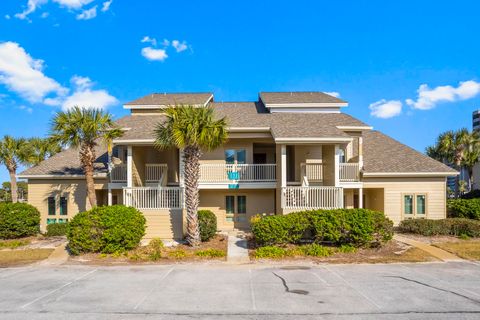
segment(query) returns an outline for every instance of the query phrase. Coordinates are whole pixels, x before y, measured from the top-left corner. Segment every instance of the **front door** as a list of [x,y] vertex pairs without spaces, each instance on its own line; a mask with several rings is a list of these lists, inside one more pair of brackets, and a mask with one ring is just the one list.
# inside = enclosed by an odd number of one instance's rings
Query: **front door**
[[234,222],[234,228],[244,230],[250,228],[249,218],[247,214],[247,199],[246,195],[227,195],[225,199],[226,201],[226,218],[227,222]]

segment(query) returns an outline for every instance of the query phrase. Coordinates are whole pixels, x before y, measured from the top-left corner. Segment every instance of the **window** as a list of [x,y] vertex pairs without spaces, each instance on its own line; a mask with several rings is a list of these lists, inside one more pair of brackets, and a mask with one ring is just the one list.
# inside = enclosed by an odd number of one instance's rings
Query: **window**
[[239,150],[231,149],[227,149],[229,150],[225,150],[225,160],[227,164],[235,164],[233,163],[241,164],[245,164],[246,160],[246,153],[245,149],[237,149]]
[[237,198],[237,202],[238,206],[237,211],[238,214],[246,214],[246,196],[238,196]]
[[406,218],[425,218],[427,211],[427,203],[425,194],[407,194],[403,196],[403,213]]
[[68,221],[68,219],[58,219],[58,223],[67,223]]
[[55,197],[48,197],[48,215],[55,215],[56,213],[56,208]]
[[233,196],[226,196],[226,221],[228,221],[232,222],[233,220],[233,215],[235,212],[235,197]]
[[68,205],[67,197],[60,197],[60,215],[67,215],[68,211],[67,209]]
[[346,153],[344,149],[339,149],[339,162],[342,163],[346,163]]
[[48,218],[47,221],[47,225],[51,224],[56,223],[57,219],[53,218]]

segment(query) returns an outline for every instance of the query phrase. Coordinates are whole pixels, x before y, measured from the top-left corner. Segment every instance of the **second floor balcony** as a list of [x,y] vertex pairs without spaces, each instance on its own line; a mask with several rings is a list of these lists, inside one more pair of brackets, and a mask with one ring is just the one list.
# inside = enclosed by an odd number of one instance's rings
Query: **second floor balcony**
[[200,176],[199,183],[234,183],[245,182],[249,183],[260,182],[276,182],[276,164],[240,164],[210,163],[200,164]]

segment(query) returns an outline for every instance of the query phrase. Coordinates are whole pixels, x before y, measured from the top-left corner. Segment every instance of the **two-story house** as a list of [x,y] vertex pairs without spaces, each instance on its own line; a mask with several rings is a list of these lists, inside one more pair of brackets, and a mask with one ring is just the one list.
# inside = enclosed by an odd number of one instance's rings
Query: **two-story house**
[[[326,208],[368,208],[382,211],[397,224],[405,218],[425,218],[438,219],[446,217],[446,177],[458,174],[454,170],[394,140],[342,111],[348,105],[345,101],[321,92],[261,92],[257,102],[214,102],[212,93],[152,94],[125,104],[131,114],[116,121],[125,134],[114,142],[113,159],[108,159],[105,147],[98,146],[95,180],[95,186],[99,205],[123,204],[136,207],[144,213],[147,219],[147,237],[183,238],[185,226],[183,204],[183,153],[179,149],[157,150],[154,146],[154,127],[163,120],[162,107],[185,104],[213,108],[217,117],[227,117],[229,140],[222,148],[204,154],[201,160],[199,187],[200,197],[200,209],[210,209],[217,215],[219,229],[248,229],[251,216],[259,213],[282,214],[305,209]],[[29,182],[29,202],[40,210],[42,215],[41,228],[45,229],[48,223],[66,221],[79,212],[87,209],[86,188],[77,150],[68,149],[18,175]]]

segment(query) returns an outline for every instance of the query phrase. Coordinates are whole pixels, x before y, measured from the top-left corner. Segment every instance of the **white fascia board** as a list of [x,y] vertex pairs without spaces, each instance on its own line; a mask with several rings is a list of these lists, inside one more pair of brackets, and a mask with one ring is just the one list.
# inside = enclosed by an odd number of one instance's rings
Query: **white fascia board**
[[204,107],[208,105],[208,104],[213,98],[213,94],[210,95],[210,96],[204,104]]
[[363,177],[424,177],[445,176],[455,176],[459,175],[459,172],[454,172],[456,173],[450,172],[363,172]]
[[331,137],[300,137],[296,138],[286,137],[276,137],[274,138],[276,143],[346,143],[350,142],[354,139],[350,137],[341,138]]
[[230,132],[270,132],[270,127],[230,127],[226,129]]
[[155,139],[151,138],[153,139],[114,139],[113,142],[115,144],[135,144],[139,145],[146,144],[153,144],[155,141]]
[[358,131],[373,130],[373,127],[371,126],[336,126],[336,128],[340,130],[351,131]]
[[267,108],[293,108],[297,107],[310,108],[334,107],[347,107],[348,103],[346,102],[344,103],[284,103],[278,104],[280,103],[274,104],[265,104],[266,109]]
[[[17,178],[22,179],[84,179],[85,175],[34,175],[21,175],[21,174],[16,176]],[[96,174],[95,173],[94,178],[103,179],[107,177],[107,176],[106,172],[102,174]]]
[[[125,109],[160,109],[169,107],[169,105],[132,105],[127,104],[123,105],[124,110]],[[213,93],[206,101],[205,103],[201,104],[193,104],[193,106],[207,106],[209,102],[213,99]]]

